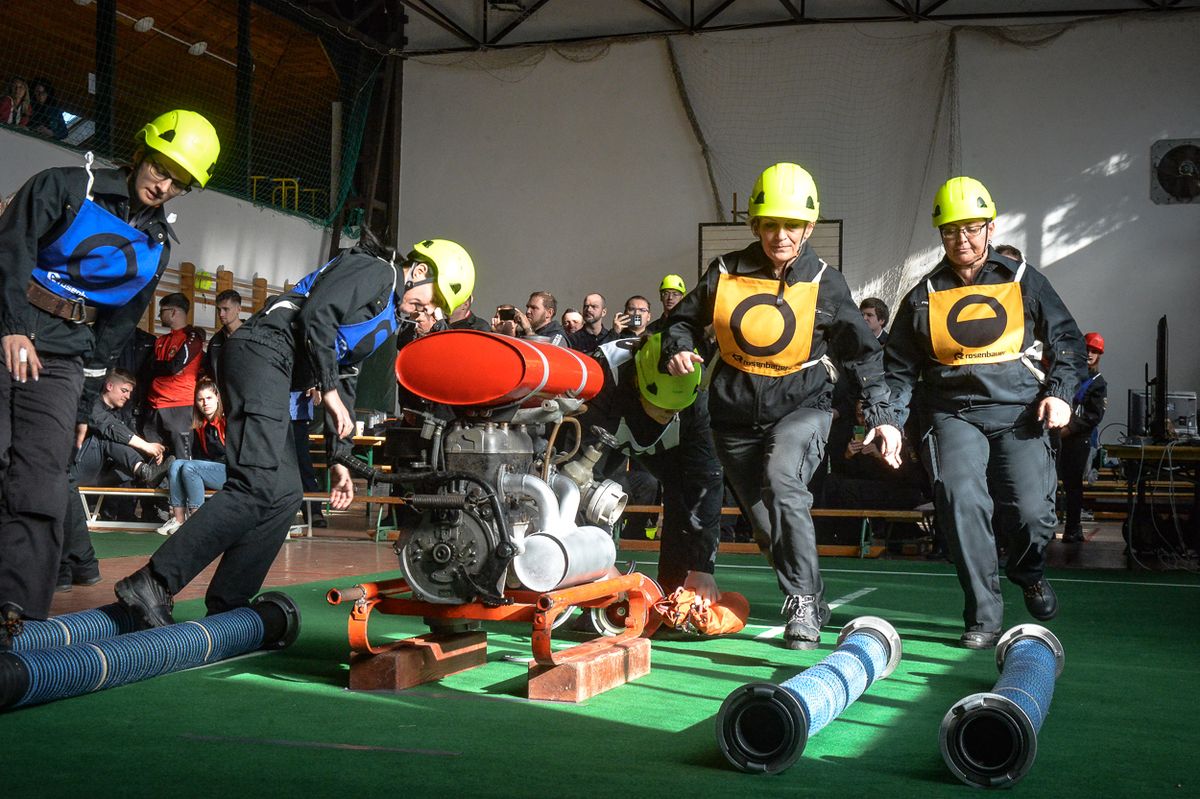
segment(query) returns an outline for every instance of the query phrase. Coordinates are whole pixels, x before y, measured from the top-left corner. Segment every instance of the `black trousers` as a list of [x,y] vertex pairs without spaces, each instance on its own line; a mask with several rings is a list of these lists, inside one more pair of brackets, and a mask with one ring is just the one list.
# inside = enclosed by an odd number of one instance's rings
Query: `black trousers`
[[[311,424],[311,420],[292,420],[291,424],[299,473],[303,490],[307,492],[319,491],[320,487],[312,460],[310,442],[308,437]],[[312,505],[308,503],[303,503],[302,508],[303,517],[307,523],[310,519],[310,508],[315,508],[315,518],[322,518],[321,505]]]
[[57,585],[64,585],[99,576],[100,570],[87,526],[86,516],[76,480],[73,474],[69,483],[67,507],[64,522],[64,535],[57,581]]
[[1081,531],[1081,517],[1084,479],[1089,469],[1089,459],[1092,453],[1090,431],[1060,439],[1058,453],[1058,476],[1062,480],[1065,498],[1064,533],[1074,533]]
[[68,471],[74,443],[76,414],[83,383],[82,360],[78,357],[41,355],[42,368],[39,379],[17,384],[6,369],[0,368],[0,604],[16,604],[27,619],[46,619],[55,588],[63,540],[63,524],[68,504]]
[[76,455],[70,471],[67,507],[64,521],[63,540],[57,584],[64,585],[99,576],[99,566],[90,537],[82,498],[78,490],[79,485],[119,485],[131,481],[137,464],[142,462],[143,456],[130,446],[92,435],[86,438],[82,447]]
[[642,465],[661,482],[663,497],[663,524],[659,531],[660,549],[657,580],[665,595],[684,585],[689,570],[713,573],[719,539],[720,512],[724,487],[721,466],[713,450],[711,440],[706,437],[703,441],[687,442],[658,454],[636,456]]
[[75,473],[79,485],[91,486],[100,485],[119,485],[132,481],[137,464],[145,461],[145,456],[128,445],[89,435],[75,458]]
[[289,413],[289,393],[293,356],[254,341],[236,338],[227,343],[222,370],[228,400],[226,438],[226,482],[222,490],[198,509],[179,530],[164,543],[149,561],[152,570],[175,595],[216,558],[221,559],[206,594],[206,606],[210,615],[245,606],[260,589],[302,502],[302,492]]
[[191,459],[192,421],[192,405],[150,409],[144,423],[143,436],[148,440],[155,443],[162,443],[168,446],[170,453],[179,459]]

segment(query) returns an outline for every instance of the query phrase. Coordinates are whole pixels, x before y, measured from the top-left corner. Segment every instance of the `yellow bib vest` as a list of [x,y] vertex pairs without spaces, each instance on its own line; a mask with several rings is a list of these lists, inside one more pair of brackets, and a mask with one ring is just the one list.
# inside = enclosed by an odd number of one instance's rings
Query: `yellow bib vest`
[[812,281],[784,287],[783,294],[779,297],[780,281],[723,274],[719,276],[715,298],[713,322],[722,359],[731,366],[748,373],[770,376],[782,376],[796,372],[820,361],[809,360],[811,348],[819,283],[825,264]]
[[1010,283],[964,286],[935,292],[928,280],[930,332],[933,352],[937,361],[948,366],[1007,362],[1024,356],[1023,344],[1025,321],[1020,280],[1025,267],[1023,263]]

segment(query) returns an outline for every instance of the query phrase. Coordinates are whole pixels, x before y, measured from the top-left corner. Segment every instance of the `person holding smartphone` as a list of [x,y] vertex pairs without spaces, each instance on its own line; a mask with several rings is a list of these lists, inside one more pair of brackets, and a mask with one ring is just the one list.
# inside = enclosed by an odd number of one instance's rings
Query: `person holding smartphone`
[[547,291],[538,291],[531,294],[524,313],[514,306],[506,305],[499,307],[493,320],[493,332],[518,337],[537,337],[559,346],[567,346],[567,336],[565,331],[556,319],[557,301],[553,294]]
[[624,306],[624,311],[615,315],[613,322],[613,330],[618,338],[631,338],[640,337],[646,334],[650,320],[650,308],[648,299],[640,295],[634,295],[627,299]]

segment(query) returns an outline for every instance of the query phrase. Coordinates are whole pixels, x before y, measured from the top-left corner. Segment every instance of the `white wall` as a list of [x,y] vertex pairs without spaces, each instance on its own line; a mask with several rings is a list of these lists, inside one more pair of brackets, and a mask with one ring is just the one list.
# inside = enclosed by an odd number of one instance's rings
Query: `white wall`
[[[658,278],[669,270],[694,275],[697,222],[718,220],[698,146],[680,104],[660,41],[613,45],[603,58],[581,64],[527,50],[523,67],[502,68],[482,59],[452,66],[409,62],[405,72],[402,238],[441,235],[461,240],[478,261],[478,310],[484,314],[501,301],[522,302],[530,290],[547,288],[573,306],[586,291],[599,287],[614,305],[634,291],[654,298]],[[997,239],[1015,244],[1048,275],[1084,330],[1102,330],[1108,344],[1102,368],[1111,386],[1108,421],[1125,420],[1125,392],[1142,384],[1142,363],[1152,361],[1155,320],[1168,313],[1172,326],[1171,370],[1173,390],[1200,389],[1200,327],[1192,319],[1200,277],[1200,205],[1162,206],[1149,202],[1149,146],[1159,138],[1200,137],[1200,59],[1189,56],[1200,33],[1200,15],[1182,14],[1159,19],[1086,22],[1033,48],[1007,44],[996,31],[961,32],[958,43],[961,170],[985,181],[1001,209]],[[896,209],[915,223],[910,254],[922,269],[933,266],[939,241],[928,223],[928,197],[919,208]],[[817,29],[800,28],[774,35],[745,32],[768,46],[778,40],[799,51]],[[863,39],[913,36],[913,25],[858,27]],[[935,186],[948,176],[944,154],[935,158],[926,179]],[[1045,26],[1020,32],[1039,39],[1062,28]],[[871,277],[851,277],[855,291],[874,283]]]
[[[1107,342],[1101,368],[1109,383],[1110,408],[1105,422],[1126,421],[1126,390],[1143,386],[1143,363],[1153,364],[1156,320],[1165,313],[1170,322],[1170,389],[1200,391],[1200,326],[1196,322],[1200,277],[1200,205],[1156,205],[1150,201],[1150,147],[1157,139],[1200,138],[1200,58],[1195,57],[1200,15],[1168,18],[1097,22],[1076,27],[1043,48],[1025,50],[980,33],[963,35],[959,41],[963,171],[986,181],[1001,212],[996,240],[1016,244],[1030,262],[1042,268],[1073,313],[1083,331],[1099,330]],[[1122,431],[1115,427],[1105,432],[1104,441],[1114,441]]]
[[[218,266],[225,266],[241,278],[265,277],[271,285],[280,285],[286,280],[294,281],[322,263],[328,247],[327,231],[298,218],[263,208],[216,192],[195,191],[170,201],[166,209],[177,216],[173,227],[180,241],[173,245],[170,266],[174,267],[185,261],[193,262],[197,268],[215,273]],[[82,165],[82,156],[72,151],[32,137],[0,130],[0,191],[5,197],[14,192],[37,171],[54,166]]]
[[534,66],[486,71],[465,66],[438,66],[410,61],[405,67],[404,118],[400,236],[402,243],[435,236],[459,240],[473,256],[477,267],[476,312],[487,317],[499,302],[522,305],[533,290],[549,290],[559,299],[559,308],[579,307],[586,292],[601,291],[609,301],[609,322],[629,294],[645,294],[658,313],[657,287],[664,273],[695,274],[698,222],[713,220],[715,211],[701,154],[676,93],[663,41],[613,45],[603,58],[578,64],[551,53]]

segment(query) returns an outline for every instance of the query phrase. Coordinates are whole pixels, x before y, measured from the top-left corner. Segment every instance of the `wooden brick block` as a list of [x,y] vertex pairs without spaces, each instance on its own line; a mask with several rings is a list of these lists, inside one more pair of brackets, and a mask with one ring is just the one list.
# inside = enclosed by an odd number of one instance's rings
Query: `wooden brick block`
[[481,630],[447,634],[418,636],[398,642],[392,649],[377,655],[358,653],[352,655],[350,665],[350,690],[383,690],[398,691],[445,677],[486,663],[486,633]]
[[610,648],[598,652],[585,659],[573,661],[557,666],[545,666],[531,661],[528,678],[528,698],[537,700],[571,702],[577,703],[650,673],[650,639],[634,638],[616,643]]

